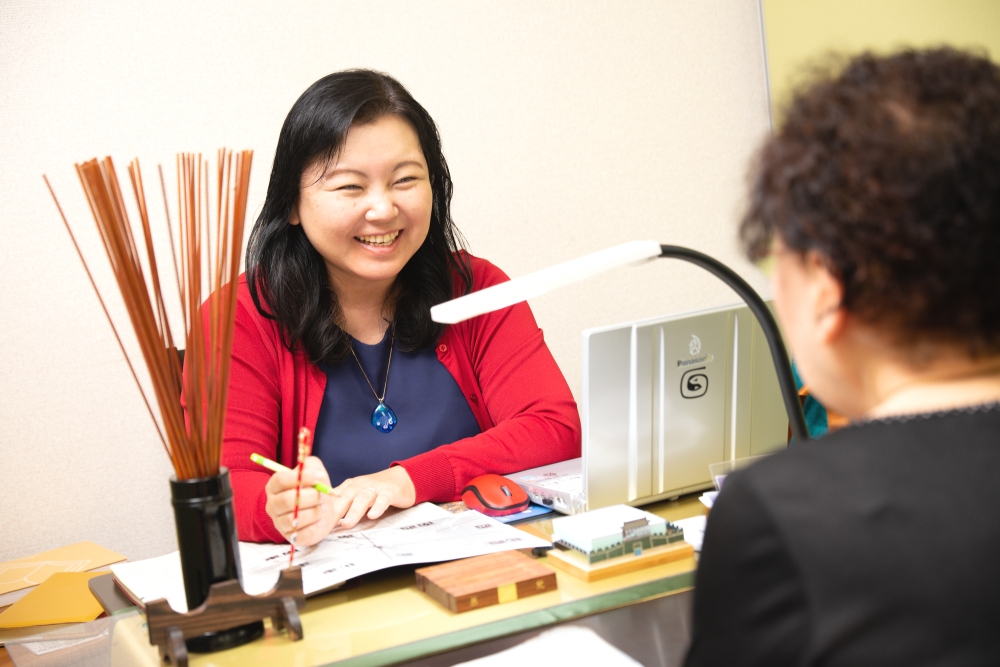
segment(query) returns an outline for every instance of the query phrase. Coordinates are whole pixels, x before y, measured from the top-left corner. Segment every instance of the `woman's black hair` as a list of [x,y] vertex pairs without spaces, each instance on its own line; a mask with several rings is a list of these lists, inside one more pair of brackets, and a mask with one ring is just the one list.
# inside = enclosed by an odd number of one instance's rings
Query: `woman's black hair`
[[437,128],[429,114],[398,81],[381,72],[357,69],[329,74],[311,85],[292,106],[280,132],[264,205],[249,236],[246,265],[247,283],[252,300],[261,315],[280,323],[289,350],[301,345],[312,362],[338,363],[350,354],[349,341],[338,323],[342,320],[337,296],[331,285],[324,260],[308,240],[301,226],[288,223],[299,197],[303,172],[317,162],[334,160],[352,125],[369,123],[389,114],[405,119],[417,134],[428,168],[433,200],[429,230],[425,241],[400,272],[389,295],[394,305],[395,338],[400,348],[411,351],[435,344],[445,327],[430,320],[429,307],[453,298],[452,272],[460,278],[463,294],[471,291],[472,275],[463,240],[450,215],[453,186]]

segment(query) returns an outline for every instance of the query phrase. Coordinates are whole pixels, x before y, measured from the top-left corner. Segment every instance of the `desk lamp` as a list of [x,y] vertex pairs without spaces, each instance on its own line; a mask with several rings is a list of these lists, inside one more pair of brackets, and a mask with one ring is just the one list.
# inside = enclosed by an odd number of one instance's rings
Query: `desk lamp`
[[776,322],[764,302],[751,286],[731,269],[717,260],[697,251],[680,246],[662,245],[653,240],[629,242],[587,255],[442,303],[431,308],[432,319],[438,323],[453,324],[524,301],[565,285],[571,284],[625,264],[637,264],[657,257],[681,259],[697,265],[715,275],[737,293],[748,306],[760,325],[768,343],[792,433],[798,443],[810,440],[801,405],[799,401],[788,355],[782,342]]

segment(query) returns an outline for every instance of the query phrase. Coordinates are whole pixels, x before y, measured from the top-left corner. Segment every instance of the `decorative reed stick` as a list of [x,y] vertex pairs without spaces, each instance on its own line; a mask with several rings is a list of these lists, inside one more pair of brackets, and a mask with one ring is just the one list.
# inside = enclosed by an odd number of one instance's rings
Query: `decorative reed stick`
[[[159,170],[177,290],[182,312],[185,356],[183,369],[172,334],[151,229],[139,160],[132,160],[127,169],[141,224],[142,251],[130,223],[114,165],[110,157],[75,165],[148,371],[161,421],[155,417],[149,400],[48,179],[44,178],[119,345],[177,475],[182,480],[218,475],[226,406],[237,291],[252,153],[220,149],[217,156],[214,226],[211,215],[208,162],[193,154],[177,155],[178,252],[171,227],[163,171]],[[211,295],[203,304],[203,289]]]

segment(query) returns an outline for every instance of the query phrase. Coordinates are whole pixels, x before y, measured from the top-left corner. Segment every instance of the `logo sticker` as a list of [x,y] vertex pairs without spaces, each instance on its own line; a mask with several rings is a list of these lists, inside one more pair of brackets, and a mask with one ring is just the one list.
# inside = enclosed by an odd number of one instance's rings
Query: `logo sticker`
[[701,342],[698,336],[692,335],[691,341],[689,343],[689,354],[692,356],[698,355],[701,350]]
[[680,386],[681,396],[686,399],[691,399],[698,398],[706,394],[708,387],[708,378],[704,372],[706,367],[701,367],[686,371],[681,378]]

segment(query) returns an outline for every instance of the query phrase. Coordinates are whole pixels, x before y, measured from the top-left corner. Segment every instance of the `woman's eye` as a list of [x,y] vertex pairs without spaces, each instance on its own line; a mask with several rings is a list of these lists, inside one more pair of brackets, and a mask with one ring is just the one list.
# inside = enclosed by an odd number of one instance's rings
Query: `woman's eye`
[[402,184],[415,181],[418,179],[414,176],[407,176],[409,177],[404,177],[398,180],[396,184]]
[[360,186],[353,184],[347,184],[349,185],[344,185],[337,188],[335,189],[340,190],[361,190]]

